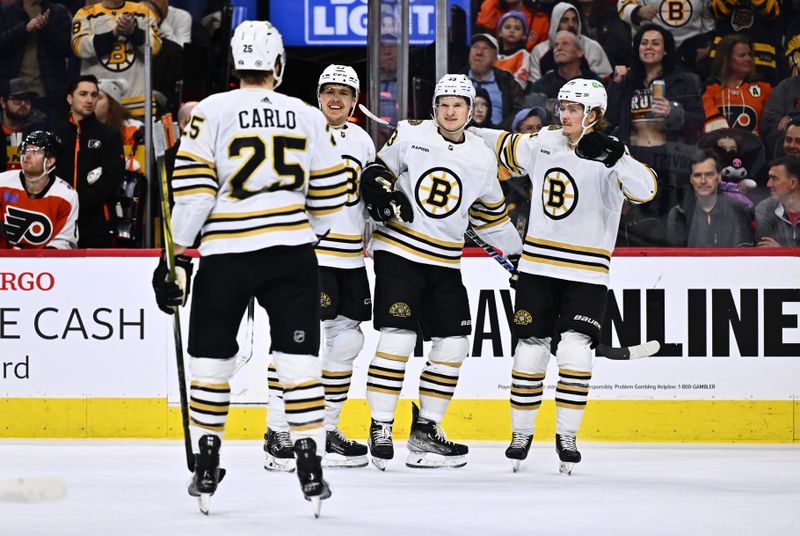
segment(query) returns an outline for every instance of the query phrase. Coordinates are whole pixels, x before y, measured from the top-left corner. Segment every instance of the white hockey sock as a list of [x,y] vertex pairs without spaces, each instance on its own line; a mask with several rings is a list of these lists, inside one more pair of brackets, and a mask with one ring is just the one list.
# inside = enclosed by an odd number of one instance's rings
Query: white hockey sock
[[386,422],[393,421],[396,406],[402,387],[407,362],[416,342],[416,334],[412,331],[383,328],[375,356],[371,362],[368,370],[367,389],[367,397],[373,419]]
[[191,357],[190,362],[190,368],[192,375],[189,392],[190,426],[190,432],[193,449],[197,448],[198,442],[203,435],[214,435],[223,438],[225,426],[230,404],[230,388],[229,381],[235,366],[235,358],[226,359],[204,358]]
[[421,373],[419,387],[420,411],[420,417],[440,424],[456,389],[461,367],[469,349],[469,343],[467,337],[433,337],[433,345],[429,355],[429,360]]
[[323,326],[325,337],[325,351],[323,359],[322,380],[325,391],[325,430],[333,431],[337,428],[342,409],[347,398],[352,376],[353,362],[363,347],[364,338],[359,327],[359,322],[339,315],[336,319],[323,322]]
[[305,437],[313,438],[316,443],[318,455],[324,456],[325,448],[324,413],[325,408],[324,399],[324,391],[321,381],[321,364],[319,358],[311,355],[293,354],[285,354],[281,352],[273,352],[274,360],[280,383],[284,390],[284,408],[292,442]]
[[560,435],[576,435],[580,427],[587,401],[591,376],[592,358],[591,339],[586,335],[572,331],[563,332],[556,353],[559,369],[559,380],[557,384],[555,399],[556,405],[556,433]]
[[550,338],[539,339],[531,337],[519,340],[514,357],[512,372],[510,405],[511,409],[512,431],[531,436],[534,432],[536,414],[541,405],[543,394],[543,381],[545,377],[546,368],[550,358]]
[[277,432],[289,432],[289,427],[284,410],[283,388],[280,383],[274,363],[271,363],[268,368],[268,395],[267,422],[267,428]]

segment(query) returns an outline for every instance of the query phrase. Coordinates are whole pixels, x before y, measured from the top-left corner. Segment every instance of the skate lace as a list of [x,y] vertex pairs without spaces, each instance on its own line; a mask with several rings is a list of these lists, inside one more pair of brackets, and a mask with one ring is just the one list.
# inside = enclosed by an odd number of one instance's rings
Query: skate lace
[[338,428],[333,431],[333,433],[336,437],[338,442],[343,445],[348,446],[354,444],[355,442],[345,437]]
[[293,449],[293,444],[290,437],[290,433],[287,431],[279,431],[275,433],[277,446],[281,449],[286,448]]
[[576,436],[560,436],[559,439],[562,449],[567,450],[577,450],[576,443]]
[[392,430],[391,425],[380,423],[378,423],[378,427],[373,430],[372,436],[373,444],[378,445],[391,444]]
[[528,436],[521,433],[513,432],[512,439],[510,447],[513,448],[518,448],[523,449],[527,447],[528,441]]
[[452,441],[448,440],[446,435],[444,431],[438,424],[433,424],[433,433],[432,435],[436,440],[449,446],[454,444]]

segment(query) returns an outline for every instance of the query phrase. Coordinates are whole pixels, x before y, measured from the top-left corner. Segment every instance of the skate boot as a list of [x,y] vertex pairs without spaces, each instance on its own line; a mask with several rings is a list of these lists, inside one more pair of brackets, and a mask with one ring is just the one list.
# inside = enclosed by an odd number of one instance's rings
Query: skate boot
[[465,466],[468,446],[447,440],[444,432],[440,426],[432,421],[419,417],[419,408],[412,402],[412,422],[410,435],[407,445],[409,453],[406,463],[407,467],[420,468],[451,467],[456,468]]
[[393,458],[394,454],[392,435],[392,430],[393,422],[388,422],[377,421],[373,419],[370,426],[370,435],[368,440],[368,444],[371,456],[371,460],[374,465],[382,471],[384,471],[389,461]]
[[517,472],[522,462],[527,458],[534,436],[517,432],[513,432],[510,446],[505,450],[505,456],[512,461],[513,472]]
[[314,440],[310,438],[302,438],[295,442],[294,449],[296,460],[297,474],[301,485],[301,489],[306,500],[311,502],[315,518],[320,516],[321,500],[328,499],[331,495],[331,490],[327,482],[323,479],[321,463],[321,457],[316,454],[316,444]]
[[560,473],[568,475],[571,474],[574,464],[581,461],[581,455],[576,446],[576,437],[573,435],[562,435],[556,434],[556,448],[560,461]]
[[215,492],[219,482],[225,477],[225,469],[219,468],[219,452],[221,444],[220,438],[214,435],[203,435],[199,441],[199,452],[195,454],[194,474],[188,486],[188,492],[191,496],[199,498],[199,508],[203,514],[208,515],[210,507],[210,498]]
[[264,468],[269,471],[282,472],[293,472],[295,469],[295,459],[293,447],[288,431],[275,431],[268,428],[265,437],[264,450],[266,453]]
[[327,467],[343,467],[358,468],[368,466],[367,451],[367,446],[348,439],[337,429],[326,432],[326,455],[323,459],[323,465]]

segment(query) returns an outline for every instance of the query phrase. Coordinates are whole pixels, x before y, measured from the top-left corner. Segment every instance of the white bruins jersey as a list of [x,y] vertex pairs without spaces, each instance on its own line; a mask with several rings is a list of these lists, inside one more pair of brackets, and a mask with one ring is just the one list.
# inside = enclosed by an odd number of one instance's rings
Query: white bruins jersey
[[193,244],[199,231],[201,255],[247,252],[275,246],[313,243],[330,228],[334,216],[344,204],[347,185],[340,154],[322,113],[298,99],[264,89],[239,89],[207,97],[197,105],[181,139],[171,183],[175,202],[172,218],[173,237],[176,244],[187,246]]
[[713,31],[716,27],[710,11],[710,0],[617,0],[617,8],[620,18],[633,27],[634,33],[640,26],[633,24],[631,16],[634,10],[641,6],[652,5],[658,8],[656,15],[652,20],[643,22],[651,22],[668,30],[674,36],[676,48],[680,46],[686,39]]
[[415,262],[451,268],[459,268],[464,241],[464,234],[470,224],[485,241],[511,255],[521,252],[521,239],[510,221],[498,178],[495,158],[479,137],[467,132],[462,143],[454,143],[441,136],[433,121],[401,121],[377,156],[397,176],[394,188],[407,196],[412,207],[414,218],[411,224],[394,219],[378,224],[371,240],[371,251],[387,251]]
[[610,169],[600,162],[579,158],[568,145],[567,138],[562,134],[561,127],[553,126],[536,134],[510,134],[504,131],[484,129],[474,129],[496,152],[498,162],[516,175],[528,174],[532,183],[532,198],[528,226],[519,267],[520,272],[567,280],[608,286],[610,261],[618,230],[622,204],[626,198],[634,203],[647,202],[655,196],[657,189],[656,175],[650,168],[631,157],[627,150],[622,158]]
[[322,238],[315,248],[319,265],[328,267],[350,269],[364,267],[363,241],[366,211],[359,194],[360,175],[363,168],[375,159],[375,146],[368,134],[356,124],[348,123],[341,128],[330,128],[332,132],[345,167],[347,182],[347,199],[341,212],[336,215],[329,233]]

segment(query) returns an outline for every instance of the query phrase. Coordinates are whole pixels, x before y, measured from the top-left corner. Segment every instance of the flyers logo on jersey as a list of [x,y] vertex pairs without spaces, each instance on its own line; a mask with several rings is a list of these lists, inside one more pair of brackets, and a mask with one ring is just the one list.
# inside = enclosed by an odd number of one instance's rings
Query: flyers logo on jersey
[[460,179],[453,171],[443,167],[436,167],[428,170],[421,175],[415,186],[415,198],[418,205],[427,216],[438,219],[447,217],[458,209],[461,203],[462,183]]
[[570,215],[574,210],[578,202],[578,189],[574,180],[568,172],[562,168],[552,168],[546,172],[542,189],[542,201],[545,214],[552,219],[557,220],[562,219]]
[[53,225],[49,218],[44,214],[8,205],[4,216],[5,224],[4,228],[8,241],[13,244],[18,244],[24,241],[35,246],[45,244],[51,239],[53,230]]

